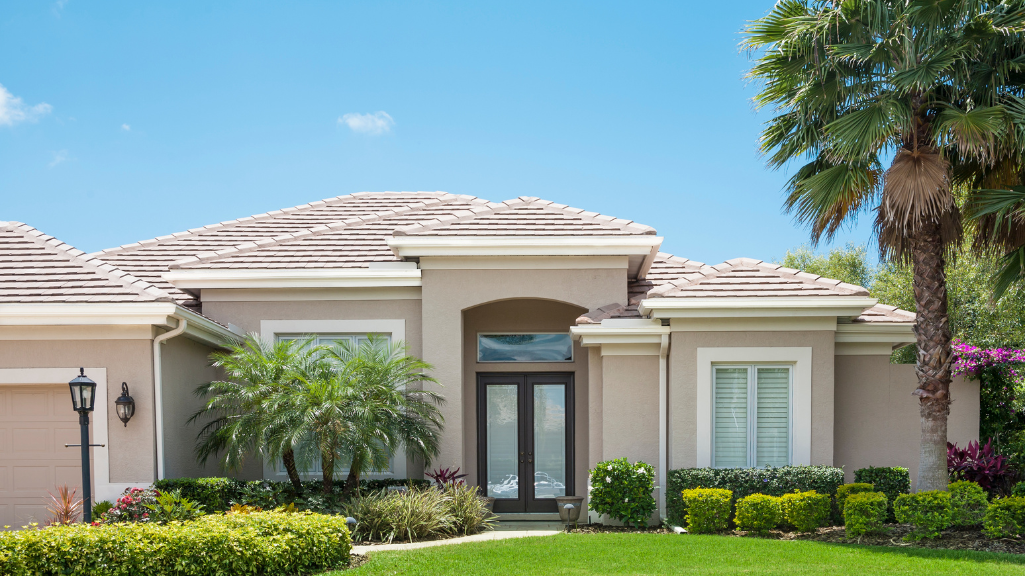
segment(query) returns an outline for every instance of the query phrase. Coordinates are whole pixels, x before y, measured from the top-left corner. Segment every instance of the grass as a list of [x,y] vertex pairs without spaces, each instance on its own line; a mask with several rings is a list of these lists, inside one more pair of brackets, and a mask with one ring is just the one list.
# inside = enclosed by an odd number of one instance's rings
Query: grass
[[913,574],[917,576],[938,575],[948,576],[977,574],[991,576],[1025,573],[1025,558],[1013,555],[960,551],[840,545],[807,541],[783,541],[763,539],[689,535],[601,534],[561,534],[555,536],[537,537],[443,546],[414,550],[373,553],[369,562],[355,570],[330,573],[336,576],[409,575],[424,574],[433,576],[479,574],[526,575],[574,574],[658,574],[759,575],[763,574],[822,575]]

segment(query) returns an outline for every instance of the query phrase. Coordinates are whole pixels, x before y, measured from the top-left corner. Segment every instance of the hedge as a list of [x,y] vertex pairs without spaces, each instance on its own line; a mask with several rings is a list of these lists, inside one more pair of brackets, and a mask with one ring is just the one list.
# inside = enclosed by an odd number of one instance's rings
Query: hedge
[[729,490],[712,488],[696,488],[682,491],[681,498],[686,503],[688,511],[685,521],[688,532],[696,534],[725,532],[728,528],[733,495]]
[[950,527],[952,514],[951,498],[948,492],[935,490],[918,492],[914,494],[903,494],[898,496],[893,506],[897,521],[903,524],[909,524],[913,525],[913,531],[904,537],[904,541],[914,541],[926,538],[939,538],[941,531]]
[[886,494],[888,502],[888,520],[892,522],[895,518],[893,506],[898,496],[910,493],[910,474],[908,469],[903,467],[867,467],[855,471],[855,482],[873,484],[876,491]]
[[[322,480],[303,481],[303,494],[297,495],[291,483],[286,481],[246,481],[229,478],[212,477],[208,478],[182,478],[157,480],[153,487],[162,491],[180,490],[182,496],[202,504],[206,512],[226,511],[234,504],[254,506],[266,509],[271,509],[290,504],[294,504],[301,509],[327,513],[339,513],[344,502],[343,496],[344,480],[335,483],[331,494],[324,495]],[[386,479],[382,480],[360,480],[360,492],[378,491],[390,486],[411,486],[423,488],[433,485],[432,481],[408,479]]]
[[780,499],[781,509],[784,522],[799,532],[814,532],[817,528],[827,525],[829,520],[832,506],[831,498],[825,494],[818,494],[815,490],[803,492],[796,492],[783,495]]
[[843,483],[844,475],[841,468],[822,466],[787,466],[775,468],[695,468],[671,470],[668,475],[666,502],[667,506],[667,522],[673,525],[684,526],[686,518],[686,507],[681,497],[682,490],[697,488],[719,488],[731,490],[735,500],[757,493],[779,496],[797,491],[804,492],[813,490],[821,494],[833,495]]
[[250,514],[209,515],[190,522],[174,522],[169,524],[133,523],[93,526],[82,524],[0,533],[0,576],[53,576],[71,574],[79,576],[126,576],[142,574],[149,576],[224,576],[236,574],[307,574],[347,566],[351,547],[350,536],[343,517],[305,513],[258,512]]
[[780,524],[782,513],[779,497],[760,494],[753,494],[737,501],[735,522],[738,529],[759,533],[764,533],[776,528]]
[[996,498],[988,508],[983,521],[983,533],[992,538],[1001,538],[1025,536],[1025,497]]
[[868,534],[880,532],[887,517],[888,500],[883,492],[854,492],[847,496],[844,503],[844,513],[846,537],[858,537]]

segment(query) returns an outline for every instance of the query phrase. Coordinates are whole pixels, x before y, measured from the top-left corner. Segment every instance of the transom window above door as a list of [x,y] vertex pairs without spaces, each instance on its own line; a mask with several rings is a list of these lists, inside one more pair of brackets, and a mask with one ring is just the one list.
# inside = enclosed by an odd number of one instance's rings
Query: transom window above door
[[480,333],[478,337],[478,362],[573,362],[573,344],[569,333]]
[[790,464],[792,459],[792,365],[715,365],[713,369],[713,408],[712,423],[713,443],[712,466],[720,468],[782,466]]
[[[359,334],[277,334],[277,339],[281,341],[294,340],[298,340],[311,337],[315,338],[313,342],[314,345],[323,345],[332,346],[339,342],[349,342],[357,345],[368,339],[368,334],[361,333]],[[390,334],[379,334],[375,336],[381,337],[390,343],[391,339]]]

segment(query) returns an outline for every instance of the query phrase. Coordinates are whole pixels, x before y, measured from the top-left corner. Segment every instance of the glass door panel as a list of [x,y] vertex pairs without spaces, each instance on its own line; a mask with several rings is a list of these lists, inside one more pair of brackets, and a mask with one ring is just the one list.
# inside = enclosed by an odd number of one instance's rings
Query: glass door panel
[[566,392],[564,384],[534,384],[533,389],[533,413],[534,499],[553,498],[566,495],[567,448],[566,439]]
[[518,499],[520,495],[519,484],[518,443],[520,414],[518,398],[519,394],[519,384],[496,384],[486,386],[486,467],[487,495],[496,498]]

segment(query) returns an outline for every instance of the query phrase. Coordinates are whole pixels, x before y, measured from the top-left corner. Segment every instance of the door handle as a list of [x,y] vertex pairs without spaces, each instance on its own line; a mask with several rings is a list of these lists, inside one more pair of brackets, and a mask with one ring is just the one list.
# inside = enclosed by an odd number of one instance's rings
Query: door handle
[[532,459],[528,459],[528,463],[532,463]]

